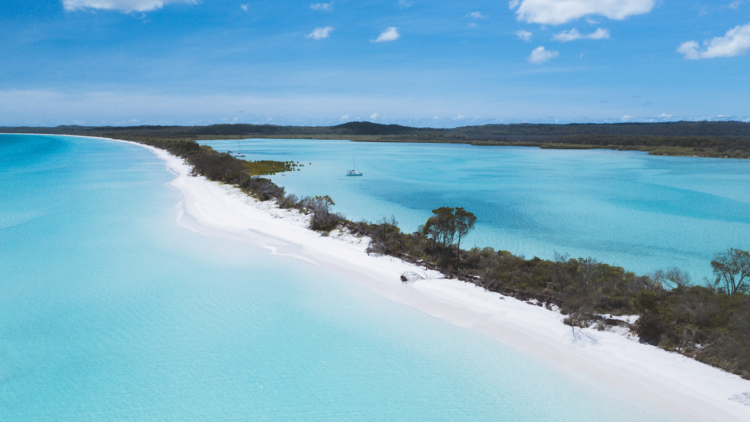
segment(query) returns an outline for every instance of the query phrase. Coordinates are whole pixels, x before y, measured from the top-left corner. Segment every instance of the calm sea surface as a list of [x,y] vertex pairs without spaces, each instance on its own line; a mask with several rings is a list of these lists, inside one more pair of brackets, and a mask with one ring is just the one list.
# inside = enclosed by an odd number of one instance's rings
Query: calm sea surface
[[[382,298],[356,283],[292,258],[274,256],[256,246],[203,236],[176,224],[181,194],[165,185],[173,177],[151,152],[136,146],[99,140],[64,137],[0,135],[0,421],[278,421],[301,420],[444,421],[682,421],[686,418],[665,414],[609,387],[571,378],[538,358],[524,354],[473,331],[457,327]],[[386,180],[361,153],[366,177],[359,181],[340,181],[364,186],[376,179]],[[317,161],[299,175],[313,174],[328,161]],[[416,182],[403,180],[393,187]]]
[[[478,215],[478,224],[465,244],[506,250],[528,257],[552,258],[555,251],[575,258],[591,256],[641,274],[673,266],[689,271],[696,283],[711,275],[710,261],[714,253],[733,247],[750,250],[750,160],[650,156],[645,153],[602,150],[549,150],[515,147],[478,147],[465,145],[360,143],[340,141],[258,139],[243,141],[241,145],[248,160],[269,159],[301,161],[305,166],[301,171],[272,177],[274,181],[292,193],[310,195],[329,194],[336,203],[336,209],[351,219],[375,221],[394,215],[404,230],[413,231],[431,215],[431,210],[441,206],[462,206]],[[238,141],[205,141],[217,150],[238,149]],[[345,171],[351,168],[354,157],[364,177],[345,177]]]

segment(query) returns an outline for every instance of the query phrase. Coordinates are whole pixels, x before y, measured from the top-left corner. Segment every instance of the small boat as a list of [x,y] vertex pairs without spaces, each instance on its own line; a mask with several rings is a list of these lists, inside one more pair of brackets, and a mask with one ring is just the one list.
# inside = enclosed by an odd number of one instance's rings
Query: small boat
[[353,167],[355,167],[351,170],[348,170],[346,176],[363,176],[363,173],[357,169],[356,163],[353,158]]
[[[241,149],[241,145],[238,141],[238,151],[235,155],[235,157],[244,157],[246,156],[242,154]],[[229,151],[230,153],[232,152],[230,151]]]

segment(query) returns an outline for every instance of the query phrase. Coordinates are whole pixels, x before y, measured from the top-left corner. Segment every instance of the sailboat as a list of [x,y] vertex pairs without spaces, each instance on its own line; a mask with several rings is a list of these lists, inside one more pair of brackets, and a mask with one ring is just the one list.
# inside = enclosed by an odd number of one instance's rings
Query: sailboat
[[238,141],[238,151],[235,155],[235,157],[244,157],[246,156],[242,154],[241,149],[241,145]]
[[363,176],[363,174],[360,170],[359,172],[355,161],[353,157],[353,169],[348,171],[347,172],[346,176]]

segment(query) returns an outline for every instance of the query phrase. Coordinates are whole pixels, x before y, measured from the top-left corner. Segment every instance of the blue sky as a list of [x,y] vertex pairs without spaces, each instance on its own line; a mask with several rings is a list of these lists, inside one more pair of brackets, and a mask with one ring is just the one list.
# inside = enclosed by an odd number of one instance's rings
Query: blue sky
[[519,0],[446,2],[421,0],[351,1],[85,0],[0,1],[0,125],[58,125],[205,124],[226,122],[325,125],[355,120],[439,127],[492,123],[539,122],[595,122],[750,119],[750,0]]

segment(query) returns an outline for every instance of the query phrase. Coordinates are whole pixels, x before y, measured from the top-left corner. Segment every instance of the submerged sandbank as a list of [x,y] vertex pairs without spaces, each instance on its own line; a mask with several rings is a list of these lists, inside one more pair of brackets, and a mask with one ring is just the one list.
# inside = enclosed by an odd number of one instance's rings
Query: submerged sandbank
[[[368,256],[365,252],[367,240],[335,232],[327,238],[307,229],[307,217],[294,210],[279,210],[270,202],[259,202],[232,187],[189,175],[191,168],[180,159],[162,150],[138,144],[153,151],[177,177],[169,184],[184,194],[180,224],[208,235],[227,237],[254,243],[269,249],[275,254],[291,256],[336,272],[365,285],[390,299],[413,307],[462,327],[477,329],[505,343],[555,362],[562,370],[588,380],[595,379],[618,390],[634,394],[690,419],[724,421],[750,419],[750,381],[677,354],[639,343],[637,339],[615,332],[573,329],[563,324],[559,313],[535,306],[455,280],[442,279],[440,275],[390,257]],[[408,271],[420,274],[425,278],[404,284],[400,280],[400,275]]]

